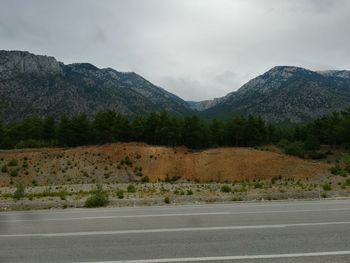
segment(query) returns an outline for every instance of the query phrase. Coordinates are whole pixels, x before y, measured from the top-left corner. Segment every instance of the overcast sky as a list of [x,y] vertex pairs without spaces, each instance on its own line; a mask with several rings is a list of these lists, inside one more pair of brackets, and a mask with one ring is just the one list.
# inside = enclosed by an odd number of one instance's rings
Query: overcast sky
[[202,100],[222,96],[238,88],[250,79],[261,74],[275,65],[294,65],[316,70],[333,69],[350,69],[350,1],[346,0],[124,0],[56,0],[0,0],[0,49],[13,50],[25,50],[38,54],[50,55],[65,63],[80,62],[88,62],[100,67],[111,67],[119,71],[134,71],[154,83],[187,100]]

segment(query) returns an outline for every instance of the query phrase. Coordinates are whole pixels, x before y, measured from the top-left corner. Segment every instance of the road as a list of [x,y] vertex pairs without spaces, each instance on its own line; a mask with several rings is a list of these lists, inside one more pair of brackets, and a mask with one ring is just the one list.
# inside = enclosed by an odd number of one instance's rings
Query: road
[[157,262],[240,262],[244,263],[271,262],[345,262],[350,263],[350,200],[329,200],[325,201],[295,201],[223,204],[127,208],[76,209],[15,212],[4,212],[0,214],[0,262],[118,262],[140,263]]

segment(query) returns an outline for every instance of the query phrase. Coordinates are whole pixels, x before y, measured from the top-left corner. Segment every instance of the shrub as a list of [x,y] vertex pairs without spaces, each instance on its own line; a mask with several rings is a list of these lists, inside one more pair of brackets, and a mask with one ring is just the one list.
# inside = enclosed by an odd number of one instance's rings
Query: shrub
[[309,134],[304,142],[304,144],[303,146],[305,150],[313,151],[321,149],[320,148],[320,143],[317,137],[310,134],[310,136]]
[[19,141],[16,145],[15,148],[19,149],[28,148],[39,148],[53,146],[48,142],[47,142],[31,139],[27,139],[29,140],[23,140]]
[[8,162],[8,166],[13,167],[13,166],[17,166],[18,165],[18,161],[16,159],[12,159]]
[[303,158],[304,156],[304,152],[303,143],[299,142],[292,142],[285,146],[283,149],[286,154],[295,156]]
[[289,142],[288,140],[284,139],[283,139],[278,143],[278,147],[280,147],[283,151],[285,153],[289,155],[297,156],[303,158],[304,156],[304,147],[303,143],[299,142]]
[[232,188],[228,185],[223,185],[221,188],[221,192],[228,193],[232,191]]
[[3,173],[7,173],[8,172],[8,168],[7,165],[3,165],[1,169],[2,174]]
[[350,154],[343,154],[343,155],[341,159],[341,163],[343,167],[346,172],[350,173]]
[[193,191],[190,189],[187,190],[187,195],[193,195]]
[[143,176],[142,172],[138,171],[137,171],[135,175],[139,177],[142,177]]
[[327,183],[322,186],[322,187],[324,191],[330,191],[331,189],[331,185],[328,183]]
[[124,197],[124,190],[122,189],[118,189],[116,193],[116,194],[119,199],[123,199]]
[[137,189],[136,188],[133,184],[129,184],[127,188],[127,191],[130,193],[135,193]]
[[259,182],[257,182],[254,184],[254,188],[257,189],[262,189],[263,188],[263,184]]
[[14,169],[10,171],[10,176],[12,177],[16,177],[18,174],[18,170],[16,169]]
[[130,158],[128,157],[130,156],[126,156],[124,160],[124,163],[128,166],[132,166],[132,162]]
[[85,203],[85,207],[89,208],[96,207],[101,207],[106,206],[109,202],[108,198],[108,194],[104,191],[103,190],[102,185],[97,185],[96,189],[86,201]]
[[328,156],[324,153],[315,151],[311,151],[313,152],[308,153],[308,158],[315,160],[324,159]]
[[165,197],[164,200],[165,203],[168,204],[170,203],[170,198],[169,197]]
[[16,190],[13,195],[13,198],[18,200],[19,199],[24,198],[25,196],[25,186],[23,184],[19,184],[16,186]]
[[347,179],[344,184],[346,186],[350,186],[350,179]]
[[334,167],[330,167],[329,170],[331,173],[331,174],[335,175],[339,175],[340,174],[342,169],[338,166],[332,166]]
[[27,169],[29,166],[27,162],[25,161],[24,163],[23,161],[22,168]]
[[148,176],[143,176],[141,179],[142,182],[145,183],[149,182],[150,181]]

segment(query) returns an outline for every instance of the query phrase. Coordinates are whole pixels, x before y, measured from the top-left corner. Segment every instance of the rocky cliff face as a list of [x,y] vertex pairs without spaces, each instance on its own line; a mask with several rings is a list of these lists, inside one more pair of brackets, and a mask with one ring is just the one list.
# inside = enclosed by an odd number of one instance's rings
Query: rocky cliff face
[[350,107],[350,71],[331,71],[315,72],[303,68],[284,66],[279,66],[273,68],[264,74],[253,79],[241,87],[238,91],[230,93],[221,99],[219,103],[205,110],[201,113],[203,116],[225,118],[234,115],[251,115],[260,116],[267,120],[277,123],[301,123],[316,118],[334,111],[340,111]]
[[159,87],[154,85],[135,73],[129,73],[119,72],[110,68],[100,69],[90,64],[84,63],[65,65],[52,57],[34,55],[28,52],[16,51],[0,51],[0,119],[9,120],[15,120],[33,116],[53,116],[58,118],[63,115],[73,115],[81,113],[91,115],[100,110],[109,109],[124,114],[143,114],[155,111],[166,111],[172,114],[179,115],[190,114],[191,110],[185,101]]
[[62,72],[63,64],[56,61],[54,57],[35,55],[28,52],[20,51],[0,51],[0,73],[1,78],[8,78],[16,76],[20,74],[37,74],[41,75],[46,74],[61,74]]

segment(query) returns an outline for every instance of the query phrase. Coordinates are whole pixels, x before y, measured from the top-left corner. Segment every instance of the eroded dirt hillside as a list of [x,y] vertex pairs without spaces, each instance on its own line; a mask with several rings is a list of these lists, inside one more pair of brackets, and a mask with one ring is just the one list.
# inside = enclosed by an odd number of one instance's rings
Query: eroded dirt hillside
[[203,182],[217,181],[222,182],[228,182],[241,181],[247,179],[269,179],[275,177],[303,179],[315,179],[327,173],[328,165],[324,163],[304,160],[274,152],[257,150],[250,148],[219,148],[193,152],[185,148],[173,148],[154,146],[136,143],[121,143],[96,146],[92,146],[62,149],[62,148],[0,151],[0,185],[5,186],[19,182],[31,185],[66,184],[108,182],[112,183],[147,180],[146,176],[152,181],[178,178]]

